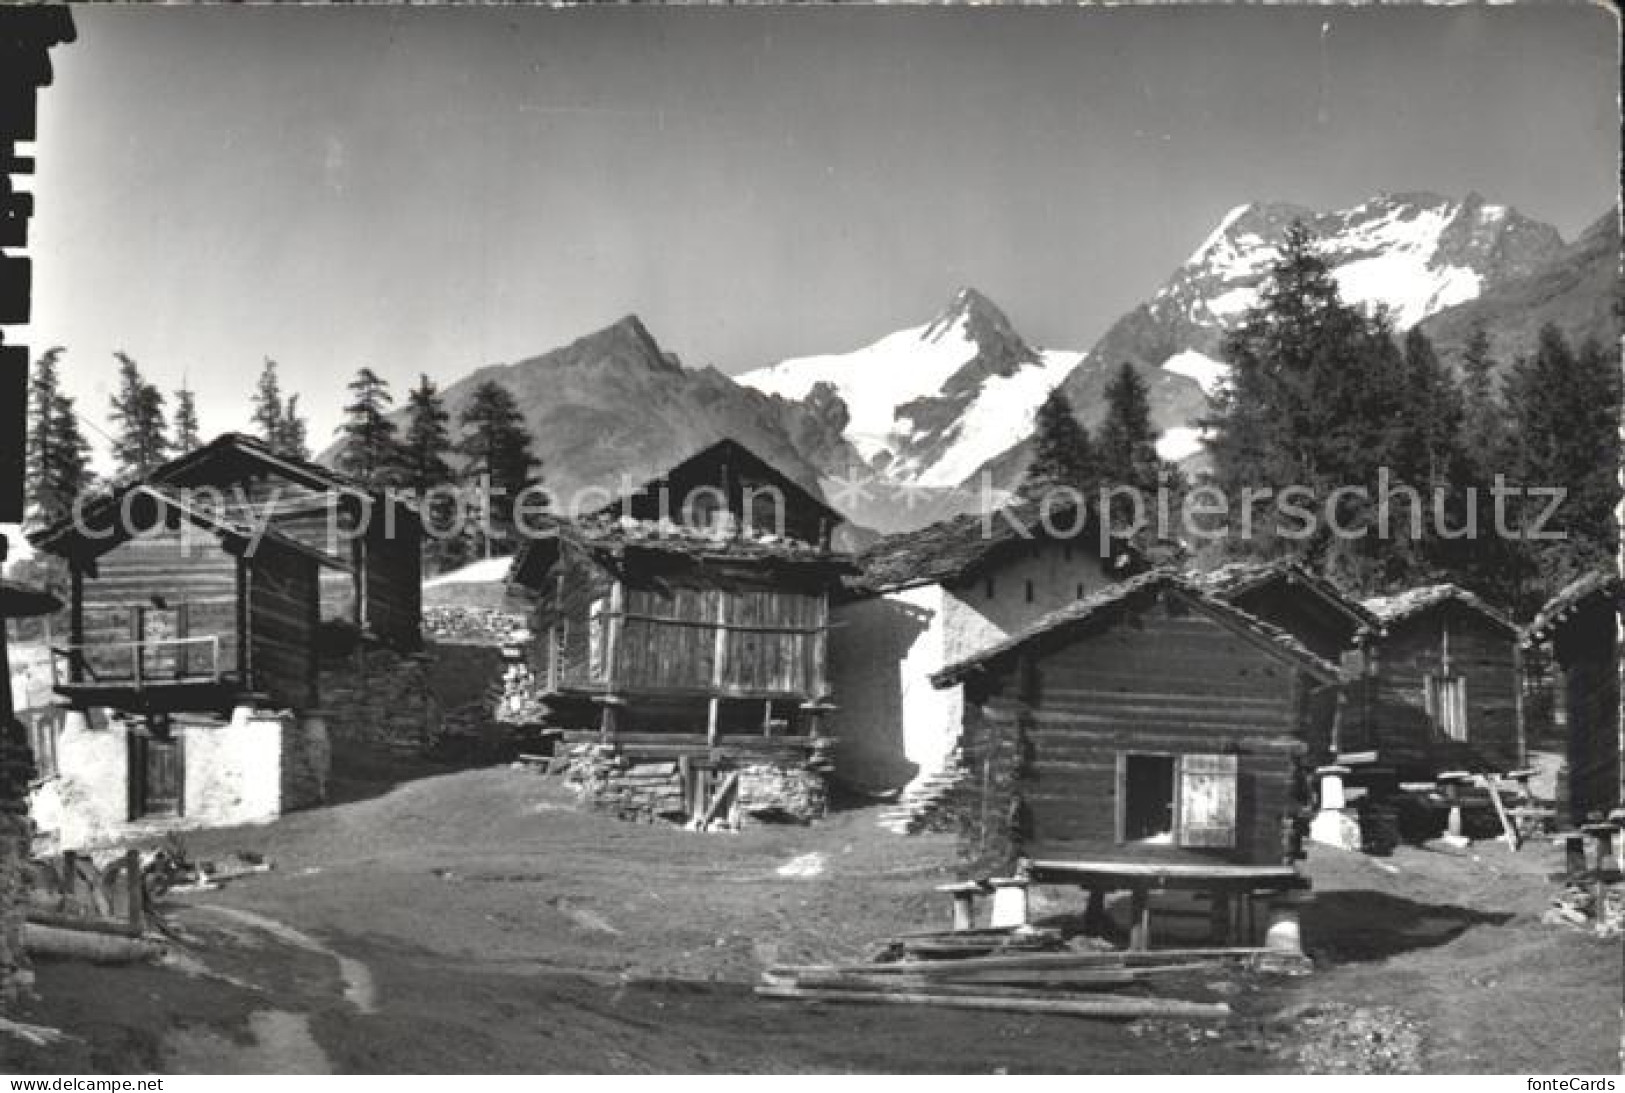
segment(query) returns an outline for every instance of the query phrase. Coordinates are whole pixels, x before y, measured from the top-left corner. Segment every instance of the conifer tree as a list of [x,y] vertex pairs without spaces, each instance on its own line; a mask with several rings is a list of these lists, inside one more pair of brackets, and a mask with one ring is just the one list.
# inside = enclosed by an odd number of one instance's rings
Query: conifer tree
[[252,419],[262,439],[277,453],[306,460],[310,455],[307,444],[307,423],[298,411],[299,396],[295,394],[283,399],[277,372],[277,362],[266,356],[254,395]]
[[1058,386],[1050,392],[1035,414],[1032,456],[1019,491],[1024,497],[1037,498],[1052,489],[1072,489],[1089,499],[1095,495],[1101,480],[1098,454],[1086,428],[1077,420],[1070,401]]
[[29,525],[46,526],[70,513],[73,500],[90,485],[89,447],[80,429],[72,398],[61,391],[59,363],[65,349],[52,346],[36,361],[31,373],[29,389],[29,421],[25,462],[26,494],[29,506]]
[[490,534],[483,529],[475,532],[476,545],[486,557],[510,552],[517,547],[513,509],[519,493],[538,483],[540,463],[531,451],[532,439],[512,394],[495,380],[479,384],[458,420],[465,433],[457,448],[464,458],[463,480],[474,485],[489,484]]
[[454,475],[447,458],[453,449],[448,429],[450,418],[437,387],[426,374],[420,376],[420,383],[408,392],[406,403],[407,427],[402,447],[403,483],[416,491],[423,491],[452,482]]
[[465,537],[451,533],[459,513],[456,500],[446,488],[456,480],[448,458],[453,450],[449,430],[450,415],[436,386],[425,373],[406,396],[407,425],[401,448],[401,484],[422,499],[422,512],[427,526],[432,533],[424,539],[425,559],[432,571],[442,571],[464,560],[468,544]]
[[1148,389],[1144,380],[1130,363],[1124,362],[1105,390],[1107,411],[1099,431],[1098,448],[1101,477],[1110,484],[1123,485],[1148,493],[1155,492],[1163,469],[1156,450],[1157,431],[1152,426]]
[[143,476],[167,459],[170,448],[164,411],[164,395],[143,377],[136,362],[122,350],[113,353],[119,365],[119,387],[111,399],[111,419],[116,430],[112,443],[112,453],[119,476]]
[[362,367],[348,386],[352,400],[343,408],[346,416],[338,431],[340,445],[335,458],[337,469],[372,487],[400,484],[402,459],[396,423],[386,415],[393,401],[388,383],[369,368]]
[[1463,351],[1461,388],[1462,400],[1461,447],[1470,464],[1475,480],[1488,483],[1506,454],[1506,437],[1505,414],[1496,385],[1495,370],[1488,333],[1482,324],[1477,324],[1471,333]]
[[282,437],[284,409],[277,372],[277,362],[266,356],[257,384],[253,400],[252,419],[262,439],[275,449]]
[[[1556,326],[1548,322],[1540,331],[1534,354],[1515,363],[1507,376],[1505,401],[1513,424],[1510,460],[1515,484],[1525,487],[1562,488],[1568,495],[1544,531],[1564,533],[1565,540],[1533,544],[1549,590],[1579,570],[1606,562],[1612,555],[1619,536],[1614,523],[1615,477],[1619,459],[1617,424],[1621,397],[1617,358],[1589,338],[1576,354]],[[1533,520],[1545,503],[1532,497],[1523,514],[1526,520]]]
[[310,459],[310,454],[307,442],[307,421],[299,412],[299,394],[293,394],[287,399],[284,405],[282,419],[274,446],[279,453],[299,459]]
[[200,430],[195,401],[195,395],[189,388],[181,387],[175,394],[174,446],[179,453],[189,452],[201,446]]

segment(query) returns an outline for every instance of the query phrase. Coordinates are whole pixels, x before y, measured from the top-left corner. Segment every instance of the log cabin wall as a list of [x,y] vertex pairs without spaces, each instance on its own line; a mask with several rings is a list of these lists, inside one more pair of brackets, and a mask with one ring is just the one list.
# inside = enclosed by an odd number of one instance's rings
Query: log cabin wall
[[421,621],[422,613],[421,526],[416,517],[398,508],[394,520],[387,519],[380,505],[377,516],[369,526],[362,572],[363,626],[383,643],[404,651],[415,651],[422,647]]
[[1560,625],[1555,634],[1554,651],[1562,672],[1562,693],[1567,719],[1568,800],[1562,803],[1567,810],[1569,822],[1576,825],[1599,820],[1621,804],[1620,710],[1614,609],[1609,601],[1592,602]]
[[[81,643],[94,647],[85,651],[90,671],[121,678],[131,673],[133,653],[125,643],[162,636],[181,637],[215,636],[219,641],[219,671],[232,674],[239,669],[236,599],[238,561],[211,534],[185,522],[178,529],[158,528],[116,546],[96,560],[96,575],[82,577]],[[175,669],[177,655],[191,659],[184,667],[203,668],[197,657],[213,658],[199,646],[187,646],[183,654],[172,648],[162,653],[163,662],[152,666],[158,672]]]
[[[1391,626],[1373,649],[1370,670],[1358,705],[1362,721],[1350,724],[1341,742],[1344,751],[1376,751],[1381,765],[1393,768],[1401,777],[1429,778],[1450,768],[1512,770],[1521,764],[1518,718],[1519,676],[1515,637],[1474,611],[1449,603]],[[1444,714],[1429,714],[1429,676],[1436,680],[1459,679],[1465,690],[1465,733],[1458,738],[1450,735]]]
[[[1279,863],[1282,859],[1282,822],[1305,805],[1301,721],[1310,684],[1296,668],[1210,617],[1176,602],[1149,604],[1097,632],[1041,640],[1027,650],[1028,666],[967,684],[964,740],[969,774],[951,807],[960,815],[962,857],[982,867],[1009,866],[1016,856],[1102,860]],[[1201,764],[1233,769],[1231,831],[1182,832],[1176,795],[1168,840],[1135,840],[1126,829],[1127,765],[1131,756],[1171,757],[1176,779],[1208,778]]]
[[254,689],[266,694],[273,702],[300,710],[318,706],[317,670],[317,631],[319,624],[317,562],[309,557],[262,542],[248,568],[246,613],[250,648],[249,663]]

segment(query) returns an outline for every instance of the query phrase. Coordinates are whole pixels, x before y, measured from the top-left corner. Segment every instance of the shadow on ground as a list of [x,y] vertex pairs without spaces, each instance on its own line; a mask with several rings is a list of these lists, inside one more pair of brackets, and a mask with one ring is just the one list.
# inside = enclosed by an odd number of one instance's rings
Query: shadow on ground
[[1351,963],[1382,960],[1407,952],[1448,944],[1477,925],[1504,925],[1514,917],[1511,913],[1480,911],[1457,906],[1422,903],[1380,891],[1354,889],[1317,892],[1311,905],[1305,910],[1303,926],[1305,947],[1315,959],[1336,963]]

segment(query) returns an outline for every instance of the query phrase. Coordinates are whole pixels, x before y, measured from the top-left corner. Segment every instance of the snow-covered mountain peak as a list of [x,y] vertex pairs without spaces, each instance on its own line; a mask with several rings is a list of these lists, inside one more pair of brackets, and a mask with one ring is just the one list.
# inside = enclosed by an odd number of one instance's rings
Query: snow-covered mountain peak
[[1043,352],[1028,345],[999,306],[974,288],[960,288],[946,307],[925,325],[903,329],[849,353],[795,358],[735,377],[741,383],[788,399],[805,400],[820,381],[833,386],[851,414],[846,434],[869,464],[904,482],[955,487],[987,460],[1027,436],[1037,405],[1075,366],[1081,354]]

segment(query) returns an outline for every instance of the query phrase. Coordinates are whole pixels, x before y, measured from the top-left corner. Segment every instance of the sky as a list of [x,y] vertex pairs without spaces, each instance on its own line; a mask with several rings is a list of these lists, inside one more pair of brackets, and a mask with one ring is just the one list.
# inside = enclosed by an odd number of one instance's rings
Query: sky
[[1117,316],[1153,292],[1234,205],[1264,198],[1338,209],[1384,191],[1478,192],[1574,235],[1610,208],[1618,188],[1617,27],[1597,6],[849,9],[106,7],[76,9],[78,42],[54,50],[55,84],[41,92],[34,223],[35,315],[23,339],[36,350],[62,344],[69,389],[100,446],[116,348],[129,352],[160,387],[196,390],[205,435],[248,426],[249,396],[263,358],[273,357],[310,416],[313,447],[324,447],[338,422],[346,380],[365,364],[403,390],[424,372],[444,384],[483,364],[524,359],[634,313],[685,363],[736,372],[804,354],[847,351],[932,317],[963,284],[982,289],[1035,345],[1085,350]]

